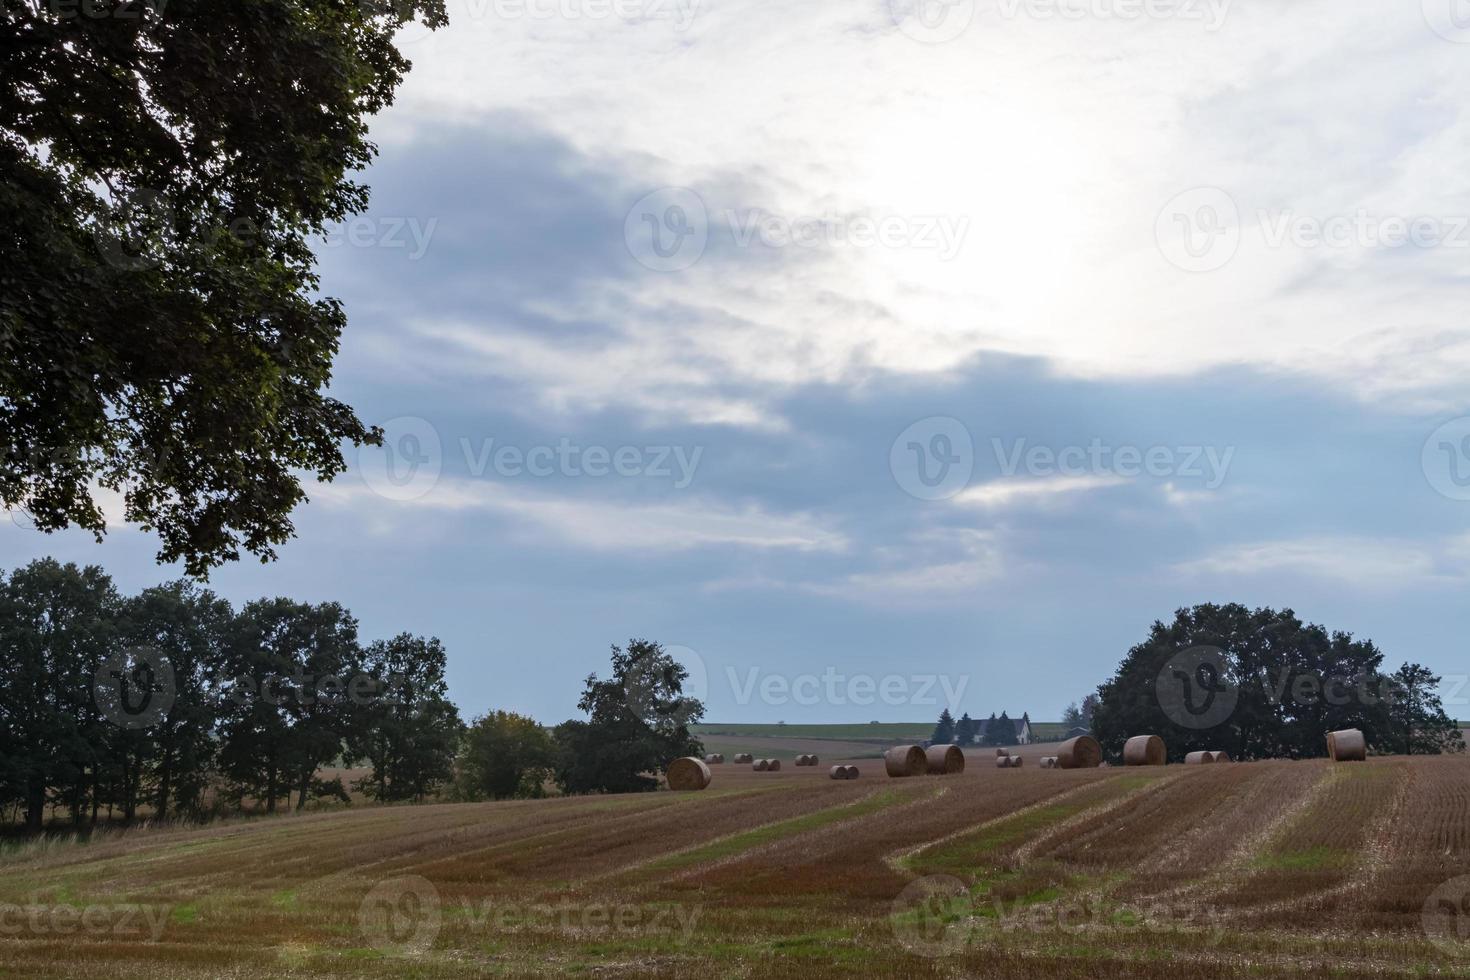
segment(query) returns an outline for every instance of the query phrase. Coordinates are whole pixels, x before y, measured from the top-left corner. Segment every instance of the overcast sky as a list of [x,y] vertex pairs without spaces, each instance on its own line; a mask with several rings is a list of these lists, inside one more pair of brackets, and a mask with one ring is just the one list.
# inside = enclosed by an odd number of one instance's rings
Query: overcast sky
[[[390,436],[296,514],[299,534],[276,565],[224,568],[211,585],[236,602],[269,593],[346,603],[369,639],[404,630],[439,635],[450,649],[452,694],[468,715],[503,706],[554,723],[574,714],[582,677],[607,665],[607,645],[639,635],[682,647],[715,721],[928,720],[942,707],[1052,719],[1106,678],[1154,620],[1204,600],[1276,606],[1380,643],[1388,658],[1463,674],[1470,626],[1470,333],[1464,324],[1470,260],[1470,22],[1450,0],[1372,4],[1136,0],[812,2],[765,0],[450,0],[451,27],[399,38],[416,65],[393,108],[377,121],[372,208],[321,246],[324,287],[351,315],[333,389]],[[8,566],[43,555],[104,565],[129,591],[178,574],[153,565],[154,539],[122,527],[101,547],[79,533],[48,538],[5,522],[0,542]]]

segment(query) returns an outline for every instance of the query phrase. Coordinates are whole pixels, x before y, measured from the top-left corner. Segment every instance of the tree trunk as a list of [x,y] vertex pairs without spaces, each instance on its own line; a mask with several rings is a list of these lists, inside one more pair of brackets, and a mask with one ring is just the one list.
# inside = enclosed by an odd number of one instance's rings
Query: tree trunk
[[26,806],[26,827],[29,832],[40,833],[43,829],[44,821],[45,789],[44,782],[37,776],[33,775],[28,779]]
[[124,761],[123,784],[123,805],[125,822],[130,824],[135,820],[139,777],[138,768],[135,764],[133,754],[130,750],[125,756]]
[[168,812],[172,786],[172,754],[171,744],[164,747],[160,760],[159,773],[159,784],[156,805],[156,819],[166,819]]

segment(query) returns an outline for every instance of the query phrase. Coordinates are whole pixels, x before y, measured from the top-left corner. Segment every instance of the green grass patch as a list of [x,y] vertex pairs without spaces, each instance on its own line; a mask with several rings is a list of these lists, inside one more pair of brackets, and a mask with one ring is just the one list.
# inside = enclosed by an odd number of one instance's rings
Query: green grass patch
[[1255,868],[1263,870],[1311,871],[1324,870],[1334,870],[1350,866],[1353,862],[1353,856],[1350,852],[1324,846],[1316,846],[1303,850],[1262,855],[1256,858],[1252,863]]
[[989,854],[1018,843],[1093,807],[1144,787],[1162,777],[1158,775],[1128,775],[1100,782],[1089,792],[1061,802],[1040,805],[1010,817],[1001,819],[967,835],[919,852],[905,861],[905,866],[924,873],[976,873],[983,869]]
[[978,869],[986,855],[1023,840],[1041,830],[1061,822],[1092,805],[1090,801],[1069,801],[1040,807],[993,824],[973,833],[916,854],[906,860],[905,865],[917,871],[933,872],[971,872]]
[[934,730],[934,721],[909,723],[801,724],[789,724],[704,723],[690,726],[691,733],[697,736],[731,736],[852,740],[922,740],[930,737]]
[[833,807],[770,824],[717,840],[692,850],[671,855],[648,866],[649,871],[674,870],[735,855],[768,843],[881,810],[897,802],[901,797],[893,791],[884,791],[849,805]]

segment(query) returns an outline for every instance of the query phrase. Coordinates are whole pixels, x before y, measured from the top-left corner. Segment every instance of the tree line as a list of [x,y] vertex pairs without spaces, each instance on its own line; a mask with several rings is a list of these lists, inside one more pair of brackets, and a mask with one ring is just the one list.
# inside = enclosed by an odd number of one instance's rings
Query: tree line
[[[349,789],[381,802],[542,795],[549,783],[566,793],[639,791],[658,788],[657,774],[675,757],[703,752],[687,726],[702,717],[703,704],[682,694],[685,670],[655,642],[637,640],[613,649],[611,677],[588,676],[579,706],[588,716],[548,729],[513,713],[493,712],[466,725],[448,696],[445,648],[438,639],[404,634],[363,643],[356,619],[342,605],[268,598],[235,606],[188,579],[123,596],[103,569],[43,559],[0,577],[0,818],[42,831],[49,810],[77,827],[92,827],[101,819],[202,819],[225,812],[300,809],[315,800],[350,802]],[[330,766],[366,770],[350,787],[321,775]]]
[[0,809],[33,831],[42,829],[47,808],[65,812],[76,826],[95,824],[103,812],[131,821],[145,807],[156,818],[200,818],[226,809],[300,807],[317,797],[347,798],[347,787],[318,775],[324,766],[364,764],[369,772],[354,788],[379,801],[423,800],[450,779],[461,726],[457,709],[447,698],[445,650],[439,640],[404,634],[363,644],[354,617],[338,603],[309,604],[279,597],[249,602],[237,609],[213,592],[185,580],[122,596],[103,570],[44,559],[0,578]]
[[1405,663],[1393,672],[1384,671],[1384,653],[1371,641],[1301,621],[1292,610],[1250,609],[1240,604],[1205,604],[1177,611],[1172,622],[1154,622],[1147,639],[1130,649],[1113,676],[1099,687],[1092,709],[1092,730],[1110,757],[1118,757],[1127,736],[1143,733],[1162,735],[1174,762],[1190,751],[1224,749],[1235,759],[1324,757],[1326,734],[1332,730],[1361,729],[1372,752],[1395,754],[1434,754],[1465,749],[1458,722],[1447,717],[1437,690],[1442,678],[1418,663]]
[[1013,722],[1004,710],[998,716],[993,712],[987,721],[979,721],[971,718],[966,712],[956,721],[948,708],[944,708],[941,713],[930,739],[931,744],[953,744],[961,746],[1009,746],[1018,744],[1019,740]]

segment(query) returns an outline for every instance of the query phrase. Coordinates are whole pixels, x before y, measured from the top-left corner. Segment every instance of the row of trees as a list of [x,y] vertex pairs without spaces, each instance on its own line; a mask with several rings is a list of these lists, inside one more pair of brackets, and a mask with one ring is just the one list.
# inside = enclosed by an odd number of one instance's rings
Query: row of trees
[[1166,740],[1171,760],[1198,749],[1226,749],[1236,759],[1320,757],[1326,755],[1326,732],[1358,727],[1374,751],[1406,755],[1464,750],[1458,723],[1446,716],[1437,689],[1442,679],[1420,664],[1406,663],[1390,674],[1383,671],[1383,654],[1372,642],[1301,621],[1291,610],[1249,609],[1239,604],[1207,604],[1177,611],[1172,623],[1155,622],[1147,639],[1130,650],[1113,677],[1099,687],[1092,722],[1093,732],[1110,755],[1117,756],[1128,735],[1156,732]]
[[215,810],[251,805],[273,811],[294,796],[297,809],[316,796],[347,796],[342,783],[319,778],[323,766],[365,763],[369,772],[357,788],[380,801],[423,799],[450,779],[462,724],[447,696],[445,650],[438,640],[406,634],[362,645],[353,616],[338,603],[308,604],[278,597],[247,603],[238,610],[209,590],[183,580],[122,596],[104,571],[46,559],[0,577],[0,806],[13,819],[18,810],[29,830],[41,830],[48,806],[66,811],[75,825],[94,824],[103,810],[130,820],[144,808],[159,818],[197,818]]
[[966,712],[956,721],[946,707],[942,711],[931,738],[931,744],[954,744],[962,746],[982,745],[987,746],[1008,746],[1018,744],[1014,723],[1003,710],[998,718],[993,712],[988,721],[983,723],[971,718]]
[[350,799],[341,779],[322,779],[323,768],[363,766],[368,772],[351,788],[381,802],[420,801],[436,795],[473,799],[542,795],[552,782],[564,793],[647,791],[659,787],[658,775],[674,757],[704,752],[687,727],[702,718],[703,704],[682,694],[687,672],[659,644],[639,639],[613,649],[610,677],[588,676],[579,706],[586,716],[548,730],[523,716],[495,711],[465,726],[447,693],[445,649],[437,639],[403,635],[362,644],[353,616],[338,603],[309,604],[281,598],[249,602],[238,609],[211,591],[184,580],[122,596],[104,571],[47,559],[0,578],[0,818],[39,832],[49,810],[64,812],[75,826],[92,826],[102,817],[197,819],[225,810],[299,808],[316,798]]

